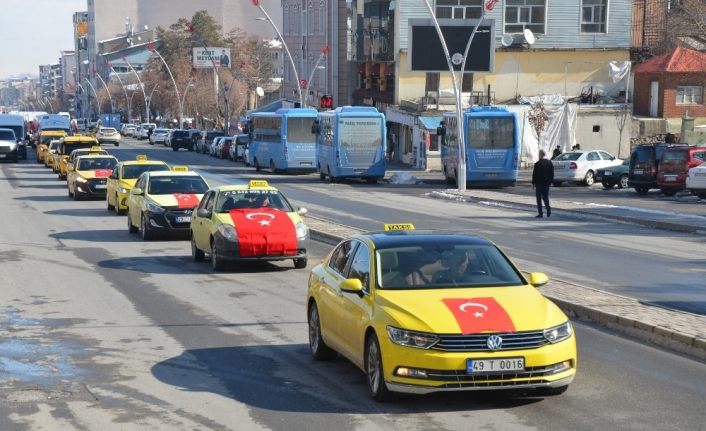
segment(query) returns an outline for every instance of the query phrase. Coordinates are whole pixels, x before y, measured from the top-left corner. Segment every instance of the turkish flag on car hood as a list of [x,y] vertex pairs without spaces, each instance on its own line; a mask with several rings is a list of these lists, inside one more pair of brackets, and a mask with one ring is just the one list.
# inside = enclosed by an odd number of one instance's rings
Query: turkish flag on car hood
[[175,198],[179,209],[192,209],[199,205],[200,201],[196,194],[191,194],[173,193]]
[[468,299],[456,298],[448,298],[442,300],[454,316],[461,330],[462,334],[472,334],[484,332],[515,332],[515,327],[510,317],[504,308],[492,297],[487,297],[483,298],[472,298]]
[[112,174],[113,170],[107,169],[96,169],[98,170],[94,170],[95,177],[98,178],[107,178]]
[[239,252],[241,256],[295,255],[297,251],[297,242],[296,229],[292,221],[286,212],[272,208],[263,207],[251,209],[233,209],[229,211],[231,217],[238,236]]

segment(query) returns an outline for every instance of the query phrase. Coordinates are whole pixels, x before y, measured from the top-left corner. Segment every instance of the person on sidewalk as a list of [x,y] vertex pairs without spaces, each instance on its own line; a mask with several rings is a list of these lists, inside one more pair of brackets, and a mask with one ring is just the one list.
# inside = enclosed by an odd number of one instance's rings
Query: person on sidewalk
[[542,200],[547,212],[547,217],[551,217],[551,208],[549,202],[549,188],[554,179],[554,170],[552,162],[545,158],[546,154],[543,150],[539,150],[539,159],[534,165],[532,176],[532,185],[535,190],[538,213],[537,218],[542,218],[543,215]]
[[553,152],[551,160],[552,159],[553,161],[557,157],[562,154],[561,147],[560,145],[557,145]]

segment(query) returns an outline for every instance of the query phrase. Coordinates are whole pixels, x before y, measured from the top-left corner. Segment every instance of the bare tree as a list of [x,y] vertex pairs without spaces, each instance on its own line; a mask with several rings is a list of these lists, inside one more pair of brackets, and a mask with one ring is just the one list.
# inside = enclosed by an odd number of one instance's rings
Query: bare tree
[[538,149],[541,149],[541,136],[542,132],[546,129],[549,119],[542,101],[532,104],[529,110],[528,116],[528,120],[530,124],[535,132],[537,136],[538,144]]

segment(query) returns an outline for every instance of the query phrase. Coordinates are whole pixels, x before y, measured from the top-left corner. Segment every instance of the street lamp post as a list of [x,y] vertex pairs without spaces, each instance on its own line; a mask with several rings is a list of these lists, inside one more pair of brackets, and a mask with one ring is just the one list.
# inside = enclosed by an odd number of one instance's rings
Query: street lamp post
[[[150,112],[150,108],[152,99],[152,97],[154,93],[158,87],[158,85],[155,85],[150,93],[150,94],[147,99],[147,111]],[[149,117],[148,115],[148,119],[149,121]]]
[[54,111],[53,107],[49,98],[50,97],[45,96],[45,99],[47,103],[49,106],[51,113],[55,112]]
[[89,85],[89,86],[93,92],[95,99],[96,97],[96,102],[97,114],[100,115],[101,105],[101,103],[96,91],[94,87],[88,78],[87,76],[85,79],[85,80]]
[[141,80],[139,75],[130,62],[124,57],[122,57],[122,59],[128,66],[135,75],[137,79],[143,94],[143,99],[145,103],[145,105],[147,120],[146,122],[149,123],[150,116],[149,111],[147,96],[146,95],[144,86]]
[[128,98],[128,96],[126,88],[123,83],[119,73],[115,71],[115,70],[111,63],[110,68],[111,66],[111,71],[114,73],[118,80],[123,90],[125,96],[127,107],[127,114],[128,116],[127,121],[130,122],[132,118],[131,113],[131,98]]
[[330,49],[329,45],[326,45],[322,50],[320,55],[311,72],[308,79],[305,92],[308,96],[310,86],[315,74],[316,70],[320,68],[326,68],[319,65],[325,58],[328,53],[329,53]]
[[152,42],[147,44],[147,48],[157,55],[160,59],[167,70],[169,74],[175,89],[176,94],[179,105],[179,128],[183,128],[183,103],[175,80],[171,70],[169,66],[161,54],[157,50]]
[[106,83],[102,77],[99,73],[96,73],[96,75],[99,79],[103,85],[106,90],[110,102],[111,108],[111,113],[115,111],[115,109],[111,93]]
[[264,18],[255,18],[258,20],[267,20],[273,28],[278,36],[279,40],[281,41],[289,59],[292,69],[294,73],[300,98],[300,104],[303,109],[306,105],[301,83],[299,77],[294,61],[286,42],[283,37],[276,25],[272,20],[269,15],[260,3],[260,0],[251,0],[254,6],[258,7],[264,16]]

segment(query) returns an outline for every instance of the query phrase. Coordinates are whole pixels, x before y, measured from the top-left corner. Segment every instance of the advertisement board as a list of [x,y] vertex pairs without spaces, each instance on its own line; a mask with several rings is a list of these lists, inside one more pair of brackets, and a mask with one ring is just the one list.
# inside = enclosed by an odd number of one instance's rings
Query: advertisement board
[[202,68],[225,67],[229,68],[231,64],[231,56],[229,48],[213,47],[198,47],[193,49],[193,68]]

